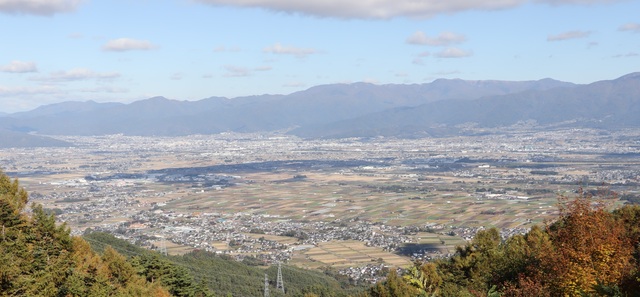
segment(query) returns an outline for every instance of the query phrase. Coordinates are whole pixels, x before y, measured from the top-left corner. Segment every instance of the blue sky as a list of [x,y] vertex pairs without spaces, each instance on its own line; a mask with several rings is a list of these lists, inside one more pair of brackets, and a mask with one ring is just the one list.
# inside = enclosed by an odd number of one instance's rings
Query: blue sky
[[288,94],[321,84],[360,82],[412,84],[430,82],[437,78],[459,78],[473,80],[535,80],[547,77],[577,83],[585,83],[614,78],[640,70],[640,1],[586,0],[361,0],[348,1],[326,0],[0,0],[0,112],[24,111],[45,104],[67,101],[130,102],[155,96],[181,100],[197,100],[213,96],[233,97],[266,94]]

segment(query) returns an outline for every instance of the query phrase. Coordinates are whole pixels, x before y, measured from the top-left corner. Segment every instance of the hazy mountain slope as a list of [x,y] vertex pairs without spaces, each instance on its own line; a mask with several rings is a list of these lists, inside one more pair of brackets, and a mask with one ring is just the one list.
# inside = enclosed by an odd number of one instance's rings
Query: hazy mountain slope
[[614,80],[600,81],[587,85],[539,91],[528,91],[507,95],[486,97],[474,100],[446,100],[429,103],[415,107],[393,109],[353,119],[323,125],[302,127],[291,132],[302,137],[342,137],[365,136],[412,136],[449,134],[457,131],[455,125],[466,123],[474,123],[484,127],[490,127],[511,125],[521,121],[533,120],[542,125],[563,123],[569,125],[609,128],[640,127],[640,73],[633,73]]
[[473,100],[486,95],[497,95],[534,89],[539,90],[573,86],[573,84],[546,79],[537,81],[514,82],[502,81],[472,81],[440,79],[428,84],[400,85],[376,85],[365,83],[322,85],[288,95],[268,95],[241,97],[232,99],[213,97],[197,101],[180,101],[157,97],[126,104],[110,104],[90,102],[68,102],[40,107],[32,111],[0,118],[0,127],[14,131],[34,131],[40,134],[63,135],[98,135],[120,133],[131,135],[176,135],[217,133],[225,131],[247,132],[270,131],[310,125],[322,125],[399,107],[414,106],[445,99]]
[[33,118],[43,116],[62,114],[67,114],[67,115],[76,113],[87,112],[107,109],[125,104],[112,102],[106,103],[98,103],[94,101],[78,102],[80,101],[69,101],[41,106],[33,110],[26,112],[19,112],[8,115],[15,118]]
[[71,143],[44,136],[32,135],[26,133],[9,131],[0,129],[0,148],[34,147],[65,147],[74,146]]

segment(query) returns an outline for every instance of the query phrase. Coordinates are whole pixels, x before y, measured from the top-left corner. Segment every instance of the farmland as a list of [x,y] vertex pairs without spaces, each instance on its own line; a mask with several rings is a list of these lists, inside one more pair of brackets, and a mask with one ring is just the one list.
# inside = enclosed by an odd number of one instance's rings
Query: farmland
[[[505,237],[528,230],[532,226],[554,220],[558,195],[572,195],[581,187],[590,192],[603,188],[631,197],[637,197],[640,172],[640,131],[632,130],[610,133],[594,130],[561,130],[549,132],[516,131],[504,134],[428,139],[384,139],[305,140],[283,135],[227,134],[170,138],[114,136],[96,137],[61,137],[77,146],[69,148],[37,148],[0,150],[0,165],[8,174],[19,178],[31,195],[30,199],[57,213],[58,220],[66,222],[77,235],[89,229],[106,231],[151,248],[166,247],[169,253],[183,253],[192,249],[204,249],[242,259],[253,256],[263,263],[285,261],[307,268],[333,267],[346,270],[353,267],[404,266],[413,259],[447,256],[482,228],[497,227]],[[613,208],[625,202],[613,196],[607,202]]]

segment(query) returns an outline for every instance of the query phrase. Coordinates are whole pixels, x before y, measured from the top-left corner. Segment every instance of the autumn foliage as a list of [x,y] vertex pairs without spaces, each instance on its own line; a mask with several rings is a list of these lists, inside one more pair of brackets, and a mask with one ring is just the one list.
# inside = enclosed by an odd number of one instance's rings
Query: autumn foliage
[[[557,220],[541,227],[535,226],[527,234],[514,236],[506,240],[501,240],[496,229],[485,230],[478,233],[475,239],[466,245],[458,248],[456,254],[451,258],[430,263],[418,263],[404,275],[404,280],[416,290],[419,296],[640,296],[640,275],[639,270],[640,206],[625,206],[612,211],[613,202],[617,201],[614,193],[606,191],[596,197],[578,190],[576,195],[569,197],[563,196],[559,198],[559,215]],[[372,290],[370,296],[379,296],[376,291]]]

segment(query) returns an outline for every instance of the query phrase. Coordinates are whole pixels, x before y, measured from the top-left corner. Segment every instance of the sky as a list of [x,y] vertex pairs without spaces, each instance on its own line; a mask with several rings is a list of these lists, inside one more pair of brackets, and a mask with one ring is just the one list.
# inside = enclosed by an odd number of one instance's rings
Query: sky
[[422,84],[441,78],[459,78],[469,80],[534,80],[549,78],[582,84],[611,79],[640,70],[640,0],[266,0],[0,0],[0,112],[7,113],[30,110],[42,105],[66,101],[131,102],[157,96],[180,100],[198,100],[215,96],[231,98],[242,96],[269,94],[288,94],[323,84],[365,82],[380,84]]

